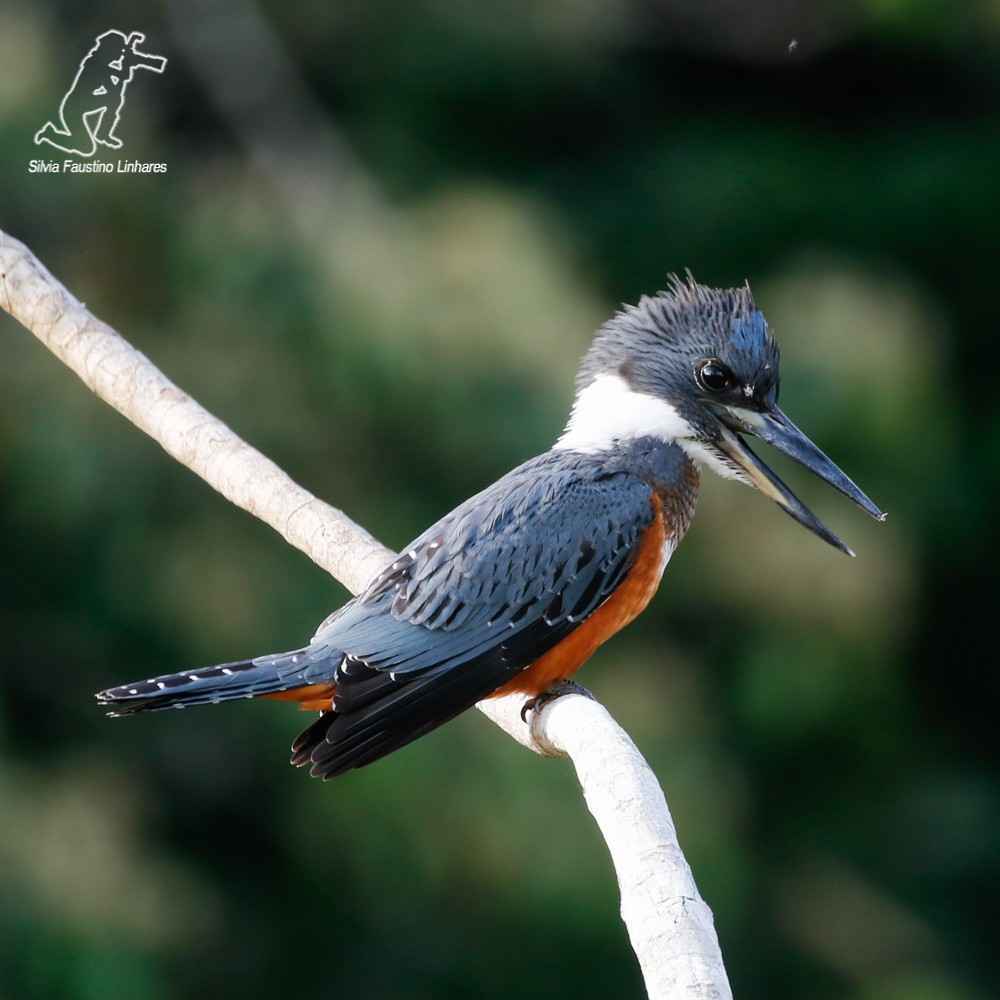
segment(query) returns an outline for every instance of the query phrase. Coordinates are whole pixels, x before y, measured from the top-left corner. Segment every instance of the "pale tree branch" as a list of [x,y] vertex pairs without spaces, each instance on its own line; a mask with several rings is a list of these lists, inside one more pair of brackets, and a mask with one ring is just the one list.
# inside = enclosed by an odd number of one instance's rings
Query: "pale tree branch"
[[[170,381],[149,360],[75,299],[21,243],[0,231],[0,306],[23,324],[96,393],[229,500],[265,522],[356,594],[394,555],[340,511],[317,499]],[[677,840],[672,819],[656,779],[628,736],[587,693],[579,689],[552,700],[522,721],[523,696],[481,702],[479,708],[519,742],[539,753],[572,758],[589,808],[607,841],[622,893],[622,914],[641,966],[650,999],[670,1000],[731,997],[709,908],[700,897]]]

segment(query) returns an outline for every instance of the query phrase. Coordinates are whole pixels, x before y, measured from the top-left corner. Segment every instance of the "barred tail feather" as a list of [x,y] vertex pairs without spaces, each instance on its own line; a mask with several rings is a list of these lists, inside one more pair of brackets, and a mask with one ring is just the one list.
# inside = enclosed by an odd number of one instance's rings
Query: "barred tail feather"
[[117,686],[96,694],[97,702],[110,708],[109,716],[118,717],[136,713],[272,695],[309,685],[333,676],[339,657],[319,663],[305,648],[295,651],[180,672]]

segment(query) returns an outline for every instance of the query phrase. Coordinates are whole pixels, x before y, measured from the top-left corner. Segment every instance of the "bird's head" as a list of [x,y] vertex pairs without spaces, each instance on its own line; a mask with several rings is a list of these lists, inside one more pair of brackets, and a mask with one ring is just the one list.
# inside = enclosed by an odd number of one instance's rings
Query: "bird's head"
[[880,520],[885,517],[870,499],[777,408],[780,352],[764,318],[756,308],[749,287],[721,290],[697,284],[689,274],[686,282],[673,277],[668,290],[622,310],[600,330],[581,367],[577,397],[569,424],[556,446],[591,452],[612,448],[621,441],[647,436],[676,441],[694,461],[707,465],[719,474],[755,486],[804,526],[840,550],[853,554],[751,450],[743,435],[754,435],[797,461]]

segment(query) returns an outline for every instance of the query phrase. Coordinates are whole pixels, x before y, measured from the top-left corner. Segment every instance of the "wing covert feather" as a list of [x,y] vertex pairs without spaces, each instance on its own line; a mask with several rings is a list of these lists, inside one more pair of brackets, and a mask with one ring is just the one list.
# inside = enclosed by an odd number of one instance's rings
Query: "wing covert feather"
[[625,575],[652,516],[652,487],[620,471],[597,478],[586,469],[540,468],[545,456],[516,469],[424,532],[357,598],[321,626],[314,640],[343,649],[349,658],[400,679],[428,673],[436,675],[484,656],[502,644],[511,675],[534,660],[609,597]]

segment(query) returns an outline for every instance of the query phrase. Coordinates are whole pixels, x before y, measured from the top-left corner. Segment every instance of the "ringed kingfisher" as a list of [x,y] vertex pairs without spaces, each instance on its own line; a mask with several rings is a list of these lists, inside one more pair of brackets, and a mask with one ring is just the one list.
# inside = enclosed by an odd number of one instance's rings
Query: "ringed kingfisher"
[[579,668],[600,645],[634,619],[648,604],[694,512],[701,466],[757,488],[813,533],[847,554],[853,554],[749,447],[744,437],[753,435],[795,460],[880,521],[885,517],[866,495],[778,409],[779,349],[747,286],[725,290],[702,286],[688,272],[686,281],[672,276],[668,290],[624,308],[599,330],[580,367],[575,400],[565,430],[549,450],[514,469],[424,531],[358,595],[326,619],[308,644],[298,649],[132,682],[96,695],[115,715],[256,697],[293,701],[321,715],[293,742],[291,761],[326,779],[375,761],[455,717],[481,699],[518,692],[536,700]]

